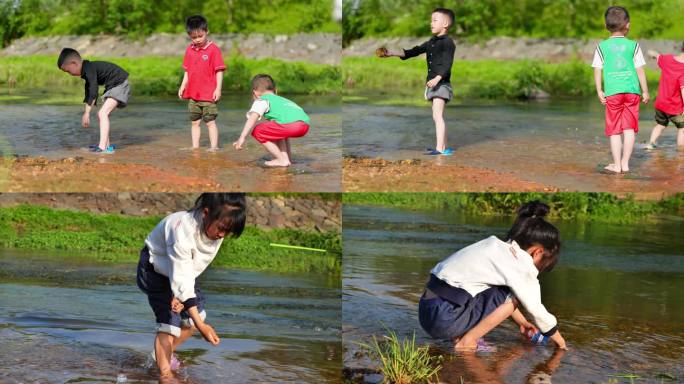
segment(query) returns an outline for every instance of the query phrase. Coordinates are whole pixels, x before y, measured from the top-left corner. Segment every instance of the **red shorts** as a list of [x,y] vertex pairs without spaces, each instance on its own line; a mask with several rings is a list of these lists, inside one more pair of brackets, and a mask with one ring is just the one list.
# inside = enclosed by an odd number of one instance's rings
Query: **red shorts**
[[607,97],[606,108],[606,121],[605,132],[606,136],[618,135],[622,134],[624,130],[633,130],[636,134],[638,131],[639,109],[639,104],[641,99],[640,95],[623,93],[612,95]]
[[309,131],[309,124],[302,121],[298,121],[285,124],[280,124],[274,121],[265,121],[255,126],[252,132],[252,136],[261,143],[303,136]]

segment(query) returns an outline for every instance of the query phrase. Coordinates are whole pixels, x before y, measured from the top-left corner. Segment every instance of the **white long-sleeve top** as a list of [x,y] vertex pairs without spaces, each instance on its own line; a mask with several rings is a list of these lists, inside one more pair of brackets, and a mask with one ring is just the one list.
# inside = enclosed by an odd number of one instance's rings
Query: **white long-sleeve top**
[[533,258],[514,241],[509,243],[502,241],[495,236],[487,238],[460,250],[437,264],[430,272],[436,277],[454,287],[463,289],[473,296],[493,286],[508,286],[514,295],[530,315],[540,331],[544,333],[553,329],[558,324],[555,316],[548,312],[541,301],[541,291],[539,282],[537,278],[539,272],[533,263]]
[[202,220],[200,215],[185,211],[180,211],[167,216],[158,224],[148,236],[145,242],[150,254],[150,262],[154,267],[155,271],[165,276],[169,277],[172,291],[175,297],[184,302],[189,299],[196,297],[194,287],[196,277],[202,273],[214,259],[219,249],[223,239],[213,240],[206,237],[202,228]]

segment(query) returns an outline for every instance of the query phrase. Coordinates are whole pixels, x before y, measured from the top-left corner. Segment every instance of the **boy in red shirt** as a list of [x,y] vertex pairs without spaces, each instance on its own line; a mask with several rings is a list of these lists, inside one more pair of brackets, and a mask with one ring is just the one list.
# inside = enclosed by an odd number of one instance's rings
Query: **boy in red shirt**
[[677,146],[680,147],[684,146],[684,43],[681,49],[681,53],[677,56],[669,54],[665,55],[661,55],[655,52],[651,56],[656,59],[661,71],[658,94],[655,104],[655,118],[657,125],[653,128],[649,142],[646,146],[646,149],[654,149],[658,138],[670,121],[678,128],[677,141]]
[[192,143],[193,149],[199,148],[199,144],[201,132],[199,123],[203,120],[207,125],[210,141],[210,151],[218,151],[218,131],[215,120],[218,114],[217,103],[220,99],[223,77],[223,72],[226,68],[220,50],[216,44],[208,40],[208,27],[207,20],[201,15],[190,16],[186,21],[186,30],[192,42],[186,50],[183,65],[185,72],[178,94],[181,99],[189,99],[189,108],[191,124]]

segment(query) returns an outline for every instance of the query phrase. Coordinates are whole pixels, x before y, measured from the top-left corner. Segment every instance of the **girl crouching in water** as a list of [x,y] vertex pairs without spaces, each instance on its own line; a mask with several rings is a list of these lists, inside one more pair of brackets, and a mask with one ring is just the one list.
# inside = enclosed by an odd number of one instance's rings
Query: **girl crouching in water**
[[172,371],[177,370],[180,364],[172,353],[193,334],[194,330],[198,330],[205,340],[213,345],[218,345],[220,340],[213,328],[205,322],[206,314],[204,309],[205,299],[195,279],[208,267],[215,257],[225,236],[238,238],[244,229],[246,217],[245,206],[245,195],[241,193],[203,193],[196,201],[192,209],[171,214],[164,218],[149,235],[141,252],[137,272],[137,285],[148,297],[149,303],[156,317],[157,329],[153,355],[160,371],[160,379],[173,377]]
[[[430,278],[419,304],[419,320],[423,329],[434,338],[452,340],[456,350],[473,350],[484,344],[482,337],[509,317],[517,323],[522,333],[538,343],[545,342],[549,338],[555,342],[558,348],[567,349],[565,341],[558,330],[556,317],[547,311],[541,301],[541,292],[538,273],[550,271],[557,263],[560,246],[559,230],[543,219],[549,213],[549,207],[545,204],[535,201],[523,205],[518,211],[518,215],[504,241],[492,236],[460,250],[436,265],[431,271]],[[528,321],[520,310],[521,306],[530,314],[532,322]]]

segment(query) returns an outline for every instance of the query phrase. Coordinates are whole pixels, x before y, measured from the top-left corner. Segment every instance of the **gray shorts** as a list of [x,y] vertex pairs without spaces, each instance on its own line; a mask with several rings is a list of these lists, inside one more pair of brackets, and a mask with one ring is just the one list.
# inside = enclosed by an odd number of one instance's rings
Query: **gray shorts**
[[118,108],[123,108],[127,106],[131,93],[131,89],[127,79],[124,82],[108,90],[103,94],[102,99],[103,101],[108,98],[112,98],[118,101]]
[[440,84],[432,88],[427,88],[426,86],[425,93],[425,100],[431,100],[435,98],[439,98],[443,99],[447,102],[453,98],[453,90],[449,84]]

